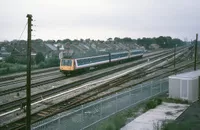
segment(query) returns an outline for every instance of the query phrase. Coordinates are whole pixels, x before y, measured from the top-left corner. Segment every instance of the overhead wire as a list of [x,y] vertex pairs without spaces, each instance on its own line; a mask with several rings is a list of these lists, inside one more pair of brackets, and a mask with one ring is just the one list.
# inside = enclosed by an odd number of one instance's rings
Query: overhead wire
[[[18,40],[19,42],[26,28],[28,23],[26,21],[26,23],[22,31]],[[11,46],[13,49],[14,50],[15,50],[20,53],[21,53],[19,50],[11,45]]]
[[20,40],[26,28],[28,23],[26,22],[25,26],[18,40]]

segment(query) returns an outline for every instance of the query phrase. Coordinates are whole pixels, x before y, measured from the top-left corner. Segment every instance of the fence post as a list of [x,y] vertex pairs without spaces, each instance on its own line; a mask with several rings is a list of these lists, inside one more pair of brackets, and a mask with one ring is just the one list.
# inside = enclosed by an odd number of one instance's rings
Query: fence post
[[81,111],[82,115],[81,113],[82,117],[81,115],[81,123],[82,121],[81,125],[82,123],[82,128],[84,128],[84,114],[83,109],[83,105],[81,105]]
[[151,85],[150,90],[151,88],[150,92],[152,97],[152,91],[153,81],[151,81]]
[[117,113],[117,92],[116,94],[115,101],[116,99],[115,103],[116,103],[115,113]]
[[131,87],[129,90],[129,101],[130,107],[132,105],[131,100],[132,100],[131,97]]
[[62,130],[60,128],[60,123],[61,115],[59,113],[58,123],[58,127],[57,125],[58,130]]
[[100,104],[100,120],[102,117],[102,98],[99,100],[101,101]]
[[160,94],[162,91],[162,80],[160,78]]

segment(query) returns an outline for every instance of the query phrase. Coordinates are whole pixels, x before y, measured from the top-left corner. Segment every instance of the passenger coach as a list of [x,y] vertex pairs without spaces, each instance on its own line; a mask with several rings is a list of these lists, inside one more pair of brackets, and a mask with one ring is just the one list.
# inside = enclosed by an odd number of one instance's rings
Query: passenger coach
[[127,51],[112,53],[101,55],[93,56],[89,57],[77,58],[61,58],[60,63],[60,71],[66,74],[71,74],[69,73],[77,72],[83,70],[88,70],[96,68],[97,66],[101,66],[109,64],[117,63],[121,62],[120,63],[124,61],[133,60],[137,58],[141,58],[143,55],[143,51],[141,50],[135,50],[131,51]]

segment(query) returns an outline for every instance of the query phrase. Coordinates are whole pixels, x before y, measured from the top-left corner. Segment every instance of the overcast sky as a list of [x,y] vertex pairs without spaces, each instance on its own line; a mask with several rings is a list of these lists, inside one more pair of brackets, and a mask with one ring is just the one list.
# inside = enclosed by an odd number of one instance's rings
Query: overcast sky
[[[68,38],[71,39],[89,38],[94,39],[100,39],[104,40],[110,37],[125,37],[138,38],[147,37],[168,36],[176,37],[182,39],[186,38],[190,40],[195,38],[195,34],[200,31],[200,0],[0,0],[0,41],[18,39],[27,21],[26,15],[29,13],[33,15],[34,23],[33,31],[33,39],[40,38],[44,40],[51,39],[55,40]],[[27,29],[23,35],[22,39],[26,39],[27,35]]]

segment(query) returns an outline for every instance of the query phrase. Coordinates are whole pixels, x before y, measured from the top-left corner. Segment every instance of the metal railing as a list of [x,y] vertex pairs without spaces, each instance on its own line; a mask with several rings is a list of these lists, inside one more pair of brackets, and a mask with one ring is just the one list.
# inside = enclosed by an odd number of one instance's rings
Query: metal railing
[[71,112],[64,112],[57,115],[48,119],[36,123],[32,125],[32,130],[62,130],[66,129],[68,130],[91,129],[91,130],[95,129],[98,124],[98,123],[111,116],[117,113],[130,107],[134,107],[135,106],[139,103],[153,97],[167,92],[168,90],[168,80],[167,78],[165,79],[157,80],[149,82],[146,82],[142,84],[135,86],[124,91],[105,98],[99,100],[94,102],[87,105],[82,106],[78,109],[74,110]]

